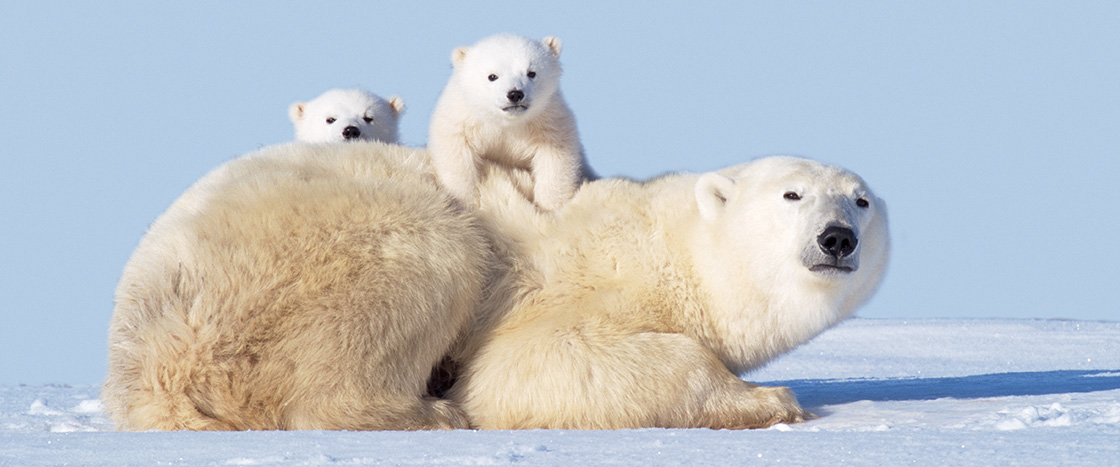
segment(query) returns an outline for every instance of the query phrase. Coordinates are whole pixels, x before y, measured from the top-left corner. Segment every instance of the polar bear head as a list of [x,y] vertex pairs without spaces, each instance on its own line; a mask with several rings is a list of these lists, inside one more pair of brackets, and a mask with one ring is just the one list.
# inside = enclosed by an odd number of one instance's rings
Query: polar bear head
[[405,107],[401,98],[394,96],[387,100],[360,89],[333,89],[310,101],[293,103],[289,109],[289,115],[294,125],[296,140],[307,142],[340,142],[344,141],[373,140],[391,143],[398,142],[399,117]]
[[[695,195],[702,226],[693,248],[701,267],[701,274],[715,294],[734,304],[766,302],[765,308],[782,314],[781,320],[791,322],[789,333],[813,335],[849,315],[873,294],[884,274],[889,252],[889,239],[885,205],[859,176],[840,168],[794,157],[770,157],[700,176],[695,186]],[[742,317],[724,316],[728,324]],[[791,340],[808,337],[790,335]]]
[[535,114],[546,106],[559,89],[559,80],[562,70],[559,60],[562,44],[558,38],[547,37],[539,41],[515,35],[503,34],[485,38],[472,46],[456,48],[452,53],[451,58],[454,69],[451,81],[456,86],[465,102],[479,115],[508,120]]

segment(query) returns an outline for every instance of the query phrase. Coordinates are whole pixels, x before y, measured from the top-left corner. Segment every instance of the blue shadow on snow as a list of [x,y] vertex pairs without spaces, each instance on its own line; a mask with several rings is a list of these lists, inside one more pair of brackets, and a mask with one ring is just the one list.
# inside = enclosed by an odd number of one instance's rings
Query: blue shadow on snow
[[942,398],[969,399],[999,397],[1093,392],[1120,389],[1120,370],[1058,370],[1054,371],[1004,373],[954,377],[928,378],[867,379],[811,379],[763,382],[767,386],[788,386],[794,391],[802,405],[806,407],[841,404],[859,401],[891,401],[930,400]]

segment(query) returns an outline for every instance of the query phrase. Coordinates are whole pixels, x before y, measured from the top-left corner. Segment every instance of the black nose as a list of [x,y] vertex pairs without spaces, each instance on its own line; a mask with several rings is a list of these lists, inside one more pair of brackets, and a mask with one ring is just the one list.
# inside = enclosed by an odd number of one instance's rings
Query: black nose
[[524,93],[520,90],[512,90],[507,93],[508,100],[514,103],[520,102],[524,97]]
[[858,240],[855,234],[851,229],[837,226],[832,226],[827,228],[818,237],[818,243],[823,252],[839,259],[847,257],[854,252],[858,244]]
[[348,140],[358,138],[362,135],[360,131],[356,126],[348,126],[343,129],[342,134],[344,138]]

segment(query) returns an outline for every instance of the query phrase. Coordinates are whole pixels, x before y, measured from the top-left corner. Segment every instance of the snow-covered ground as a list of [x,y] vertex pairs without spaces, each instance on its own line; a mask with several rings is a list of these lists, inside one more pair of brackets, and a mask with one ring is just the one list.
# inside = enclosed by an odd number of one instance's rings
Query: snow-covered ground
[[1049,320],[854,320],[848,321],[746,378],[759,383],[790,386],[819,418],[800,424],[750,431],[682,430],[650,429],[614,431],[432,432],[263,432],[213,433],[169,432],[118,433],[102,413],[96,386],[0,386],[0,465],[403,465],[426,464],[459,465],[678,465],[682,464],[837,465],[1120,465],[1120,323]]

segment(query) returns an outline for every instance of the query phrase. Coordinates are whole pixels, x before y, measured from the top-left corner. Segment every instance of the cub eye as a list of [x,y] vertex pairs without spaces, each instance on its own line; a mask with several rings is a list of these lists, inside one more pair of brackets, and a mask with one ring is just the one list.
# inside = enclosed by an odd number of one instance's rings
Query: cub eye
[[373,118],[369,116],[363,116],[363,120],[367,123],[371,123],[373,120]]
[[788,192],[787,192],[783,195],[784,199],[792,201],[797,201],[801,199],[801,197],[798,193],[792,191]]
[[527,77],[531,79],[535,78],[536,74],[536,72],[534,71],[530,71],[527,73]]
[[497,80],[498,78],[499,77],[495,74],[491,74],[488,76],[488,80],[492,82]]
[[333,117],[329,117],[326,119],[326,123],[328,124],[332,124],[337,120]]
[[856,205],[861,208],[868,208],[869,206],[869,201],[864,198],[860,198],[856,200]]

